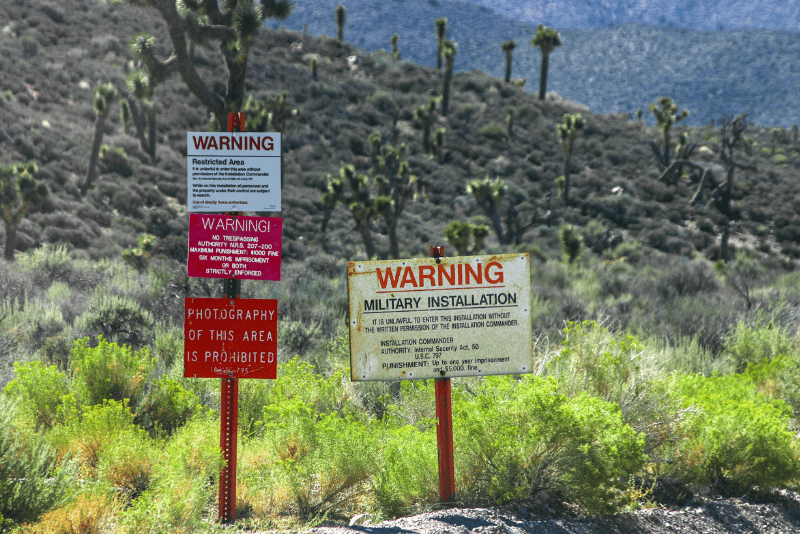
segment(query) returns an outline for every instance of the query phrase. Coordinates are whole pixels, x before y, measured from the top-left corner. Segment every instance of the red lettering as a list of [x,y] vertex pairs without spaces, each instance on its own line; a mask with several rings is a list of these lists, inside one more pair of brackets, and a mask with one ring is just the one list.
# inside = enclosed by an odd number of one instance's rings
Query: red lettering
[[410,284],[414,287],[418,287],[417,281],[414,276],[414,273],[410,266],[406,266],[404,270],[403,278],[400,284],[400,288],[405,287],[406,284]]
[[220,149],[230,149],[229,143],[230,139],[228,136],[221,136],[220,139]]
[[430,280],[430,286],[436,286],[434,279],[434,274],[436,270],[433,266],[429,265],[422,265],[419,269],[419,281],[420,287],[424,287],[424,282],[426,279]]
[[400,276],[401,267],[397,267],[393,274],[391,268],[386,270],[383,276],[380,268],[376,268],[379,283],[382,289],[386,289],[388,281],[392,288],[396,288],[399,280]]
[[[487,283],[496,284],[503,283],[504,279],[504,275],[502,270],[503,266],[498,262],[494,261],[486,265],[485,271],[485,276]],[[497,267],[496,276],[494,276],[489,272],[493,267]]]
[[443,285],[443,276],[451,286],[456,284],[455,265],[449,265],[450,269],[449,275],[447,272],[443,264],[438,264],[438,285],[441,286]]
[[482,284],[482,264],[478,263],[477,266],[477,273],[470,264],[466,264],[464,265],[466,276],[466,285],[470,285],[470,274],[475,280],[475,284]]
[[206,136],[193,136],[194,146],[195,144],[195,149],[199,149],[206,150],[208,141],[208,137]]

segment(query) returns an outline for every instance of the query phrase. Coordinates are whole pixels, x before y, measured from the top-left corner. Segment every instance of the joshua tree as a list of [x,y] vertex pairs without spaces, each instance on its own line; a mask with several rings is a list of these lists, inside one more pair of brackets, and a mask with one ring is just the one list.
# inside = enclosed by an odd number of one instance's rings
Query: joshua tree
[[507,191],[507,187],[504,181],[498,178],[491,180],[487,174],[483,180],[477,179],[471,180],[467,185],[466,192],[472,195],[490,219],[499,242],[505,244],[506,240],[501,221],[500,210],[500,205]]
[[510,40],[505,42],[500,46],[505,53],[505,83],[510,83],[511,79],[512,53],[516,46],[515,40]]
[[357,174],[355,168],[352,164],[341,166],[338,178],[327,174],[327,190],[322,196],[322,201],[327,207],[320,230],[324,233],[333,210],[337,203],[342,203],[351,211],[364,245],[367,258],[370,259],[376,256],[376,251],[370,228],[371,223],[378,215],[376,200],[372,195],[369,189],[369,177],[362,173]]
[[431,159],[437,158],[440,164],[442,162],[444,154],[444,136],[447,132],[447,128],[443,126],[436,128],[436,132],[433,132],[433,143],[431,143],[431,152],[428,157]]
[[664,139],[664,147],[663,154],[657,145],[651,139],[650,144],[659,162],[660,169],[663,170],[670,166],[670,155],[669,151],[670,143],[670,133],[673,125],[689,116],[689,111],[685,109],[678,113],[678,107],[670,97],[660,97],[658,103],[650,103],[649,109],[655,117]]
[[115,88],[110,84],[104,84],[95,88],[93,104],[96,114],[95,130],[93,140],[88,167],[84,183],[81,188],[81,193],[85,195],[87,191],[91,186],[94,178],[106,122],[112,103],[118,96]]
[[401,54],[397,46],[399,41],[399,35],[395,33],[390,39],[390,41],[392,48],[392,55],[395,60],[401,60]]
[[507,121],[507,129],[509,137],[513,137],[513,130],[515,115],[515,106],[508,106],[506,119]]
[[327,176],[327,190],[321,198],[328,208],[323,219],[321,229],[325,231],[333,209],[337,203],[342,203],[351,211],[362,239],[368,259],[374,257],[377,251],[372,235],[371,222],[379,217],[385,218],[390,244],[389,256],[399,259],[399,243],[396,233],[398,222],[409,200],[420,198],[425,193],[425,183],[409,173],[408,163],[401,159],[405,153],[405,144],[397,148],[390,145],[383,146],[380,135],[372,134],[370,139],[373,149],[372,185],[368,176],[364,174],[357,174],[353,165],[345,165],[340,170],[339,177]]
[[[536,209],[527,199],[525,194],[518,190],[510,189],[503,180],[498,178],[491,180],[488,175],[483,179],[473,179],[467,185],[466,192],[472,195],[489,218],[496,235],[500,244],[520,244],[525,232],[536,224],[547,220],[550,216],[549,212],[543,217],[539,217]],[[505,230],[503,226],[503,217],[505,221]]]
[[[184,0],[177,2],[170,0],[127,0],[132,3],[156,9],[166,24],[173,51],[170,57],[162,61],[156,57],[154,47],[142,46],[140,58],[147,68],[152,86],[174,73],[178,73],[190,91],[213,116],[213,123],[223,129],[227,123],[227,113],[240,111],[245,99],[245,81],[249,51],[258,32],[262,30],[264,20],[268,18],[284,19],[291,14],[293,3],[286,0],[262,0],[257,4],[252,0],[227,0],[220,5],[216,0]],[[218,42],[227,77],[224,95],[220,95],[202,79],[189,54],[189,43],[199,43],[210,40]],[[151,36],[140,35],[148,41]]]
[[[142,150],[150,156],[151,162],[155,162],[156,154],[156,119],[153,101],[154,88],[149,77],[143,70],[137,69],[129,73],[126,80],[129,92],[127,99],[120,101],[121,110],[129,109],[130,120],[133,122]],[[127,128],[128,121],[124,120],[123,125]]]
[[284,91],[274,96],[268,98],[266,102],[249,97],[243,109],[246,114],[246,127],[247,131],[256,132],[283,132],[286,127],[286,121],[291,118],[297,116],[300,112],[296,109],[291,109],[288,103],[288,91]]
[[579,114],[565,114],[562,123],[557,124],[557,131],[561,141],[562,149],[564,156],[564,183],[562,195],[564,202],[568,202],[569,198],[570,184],[570,163],[572,152],[574,139],[578,131],[582,129],[586,126],[586,120]]
[[447,21],[446,17],[442,17],[435,20],[436,35],[438,40],[437,51],[437,69],[442,69],[442,61],[443,47],[446,35]]
[[435,110],[441,97],[431,97],[428,101],[427,105],[417,107],[414,112],[414,117],[423,122],[423,148],[425,153],[429,153],[431,150],[430,136],[431,130],[435,117]]
[[555,30],[539,24],[536,32],[531,41],[531,45],[540,48],[542,55],[542,60],[540,76],[539,99],[544,100],[546,92],[546,88],[550,53],[558,46],[561,46],[561,39],[559,33]]
[[446,117],[448,112],[449,105],[450,89],[454,64],[454,59],[457,53],[457,47],[456,43],[449,40],[444,40],[442,47],[442,52],[445,62],[445,73],[442,97],[442,116]]
[[319,79],[318,78],[318,74],[317,59],[316,57],[312,57],[310,61],[310,64],[312,72],[312,78],[315,80]]
[[337,38],[339,42],[343,42],[343,32],[346,19],[346,10],[344,6],[340,4],[336,7],[335,12],[335,19],[337,27]]
[[17,163],[6,167],[0,167],[0,205],[5,231],[4,259],[10,262],[14,260],[18,225],[29,209],[49,194],[47,186],[37,182],[33,176],[37,171],[37,166],[35,162],[30,162],[26,164]]
[[559,242],[561,247],[563,260],[569,264],[573,264],[581,257],[583,250],[583,239],[575,230],[572,225],[564,224],[559,229]]
[[452,221],[445,229],[445,238],[456,249],[458,256],[463,256],[472,255],[478,253],[483,247],[484,240],[490,231],[489,227],[485,225],[481,225],[463,221]]

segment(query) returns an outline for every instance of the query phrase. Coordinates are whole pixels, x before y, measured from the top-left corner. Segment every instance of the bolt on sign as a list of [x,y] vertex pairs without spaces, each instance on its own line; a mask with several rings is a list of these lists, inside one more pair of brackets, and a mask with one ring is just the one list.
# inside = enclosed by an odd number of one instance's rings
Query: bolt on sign
[[277,375],[277,300],[269,299],[191,298],[185,298],[185,332],[184,377],[209,378],[250,378],[275,379]]
[[190,212],[259,211],[281,211],[281,133],[221,133],[187,132],[188,208]]
[[533,347],[531,316],[530,257],[526,254],[519,254],[417,259],[348,263],[348,277],[351,372],[353,381],[433,378],[525,373],[532,373]]
[[188,276],[192,277],[249,279],[258,280],[280,280],[282,237],[282,218],[254,217],[190,213],[188,258]]

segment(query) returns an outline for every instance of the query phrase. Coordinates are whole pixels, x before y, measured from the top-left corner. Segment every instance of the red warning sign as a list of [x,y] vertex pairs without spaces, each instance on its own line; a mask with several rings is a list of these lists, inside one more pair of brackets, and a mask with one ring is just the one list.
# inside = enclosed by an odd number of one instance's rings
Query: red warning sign
[[281,251],[282,243],[282,218],[238,216],[190,213],[188,260],[188,276],[210,278],[229,278],[263,280],[280,280]]
[[190,298],[185,300],[185,335],[184,376],[204,378],[252,378],[275,379],[277,374],[277,300],[269,299]]

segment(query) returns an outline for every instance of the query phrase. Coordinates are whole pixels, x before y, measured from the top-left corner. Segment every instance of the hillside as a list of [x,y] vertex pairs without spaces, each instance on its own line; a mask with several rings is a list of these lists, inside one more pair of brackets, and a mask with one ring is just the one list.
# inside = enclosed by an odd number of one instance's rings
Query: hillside
[[[347,9],[345,39],[353,45],[368,52],[390,48],[390,37],[397,33],[403,58],[423,66],[435,66],[435,35],[433,21],[440,16],[448,19],[447,37],[460,44],[454,70],[465,73],[477,69],[496,77],[504,76],[504,55],[500,47],[503,42],[513,39],[517,45],[513,58],[512,76],[527,79],[526,90],[535,93],[538,89],[541,52],[529,44],[538,24],[545,21],[562,33],[562,45],[551,54],[548,88],[565,98],[585,105],[596,113],[634,113],[662,95],[669,95],[692,112],[686,124],[699,127],[728,114],[748,113],[751,120],[760,125],[789,128],[800,123],[798,95],[792,90],[800,81],[798,29],[727,29],[723,31],[707,31],[681,24],[671,28],[648,19],[627,18],[620,24],[579,29],[571,25],[536,17],[519,20],[498,14],[484,6],[459,0],[437,3],[397,0],[374,2],[370,0],[320,0],[312,3],[298,3],[294,14],[284,22],[268,21],[267,25],[275,29],[281,27],[300,32],[305,24],[312,35],[337,35],[333,13],[336,5],[342,3]],[[585,2],[540,3],[555,10],[585,7]],[[695,3],[695,9],[705,9],[708,3]],[[655,123],[647,113],[644,119],[649,126]],[[698,15],[698,20],[714,20]]]

